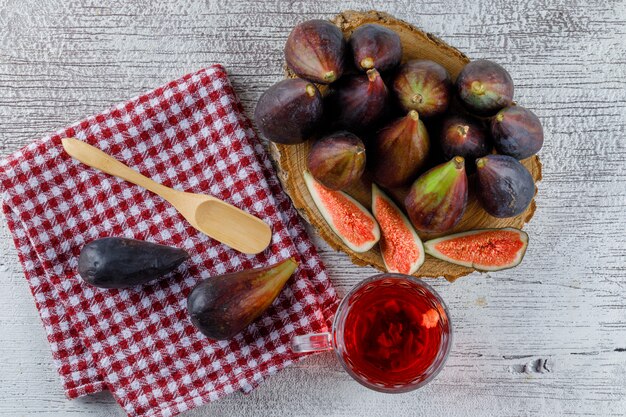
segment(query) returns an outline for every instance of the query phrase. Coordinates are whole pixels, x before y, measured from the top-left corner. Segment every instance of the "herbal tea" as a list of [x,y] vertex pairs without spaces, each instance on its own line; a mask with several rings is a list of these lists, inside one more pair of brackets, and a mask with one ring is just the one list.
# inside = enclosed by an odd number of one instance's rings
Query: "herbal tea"
[[353,294],[350,298],[343,326],[343,347],[341,356],[356,374],[373,384],[387,388],[407,385],[424,380],[432,373],[431,365],[442,355],[448,353],[443,351],[448,344],[450,329],[444,308],[432,293],[412,281],[387,278],[368,283]]

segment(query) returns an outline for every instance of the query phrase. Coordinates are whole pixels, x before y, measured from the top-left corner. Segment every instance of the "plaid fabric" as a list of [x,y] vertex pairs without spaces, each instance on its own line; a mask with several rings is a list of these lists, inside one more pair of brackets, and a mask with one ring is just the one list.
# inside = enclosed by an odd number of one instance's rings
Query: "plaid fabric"
[[[223,68],[217,65],[186,76],[28,145],[0,163],[0,184],[4,212],[47,335],[68,398],[108,389],[130,416],[170,416],[238,390],[249,392],[263,379],[302,357],[289,351],[290,339],[295,335],[327,330],[337,299],[321,261],[289,199],[282,190],[267,155],[244,113]],[[273,231],[272,243],[266,251],[254,256],[238,253],[195,230],[165,201],[141,188],[85,166],[66,155],[61,146],[62,137],[76,137],[95,146],[159,182],[185,191],[210,194],[244,209],[270,223]],[[249,328],[231,340],[217,342],[207,339],[192,326],[186,310],[186,297],[197,281],[219,274],[272,264],[288,257],[295,257],[301,265],[269,310]],[[192,255],[177,271],[164,278],[135,289],[109,290],[86,286],[77,274],[77,259],[83,244],[104,236],[124,236],[184,248]]]

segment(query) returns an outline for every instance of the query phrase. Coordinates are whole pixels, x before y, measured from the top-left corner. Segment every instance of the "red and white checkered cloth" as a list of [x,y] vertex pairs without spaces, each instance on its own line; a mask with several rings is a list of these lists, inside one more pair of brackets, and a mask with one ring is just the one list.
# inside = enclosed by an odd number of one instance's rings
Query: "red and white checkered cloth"
[[[44,325],[67,396],[71,398],[108,389],[130,416],[171,416],[238,390],[250,392],[262,379],[302,357],[291,352],[288,346],[293,335],[325,331],[338,301],[320,259],[287,195],[283,192],[265,150],[255,134],[222,67],[216,65],[181,78],[31,144],[0,162],[0,184],[4,213]],[[83,165],[69,157],[60,145],[62,137],[76,137],[95,146],[159,182],[185,191],[210,194],[225,200],[267,221],[273,228],[272,244],[265,252],[254,256],[238,253],[195,230],[167,202],[141,188]],[[217,342],[207,339],[192,326],[186,310],[186,297],[197,282],[211,276],[274,263],[293,256],[301,265],[270,309],[250,327],[231,340]],[[192,255],[175,273],[150,284],[127,290],[111,290],[89,287],[77,276],[77,259],[83,244],[104,236],[124,236],[184,248]]]

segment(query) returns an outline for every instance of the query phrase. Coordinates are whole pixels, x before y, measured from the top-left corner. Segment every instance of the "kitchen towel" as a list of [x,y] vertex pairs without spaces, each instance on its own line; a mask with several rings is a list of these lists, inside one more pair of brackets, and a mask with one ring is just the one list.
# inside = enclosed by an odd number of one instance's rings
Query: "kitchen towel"
[[[67,396],[72,398],[107,389],[130,416],[170,416],[239,390],[250,392],[261,380],[304,356],[289,351],[290,340],[294,335],[327,331],[338,300],[321,261],[287,195],[283,191],[265,149],[252,128],[222,66],[215,65],[183,77],[34,142],[0,162],[0,188],[3,211],[48,338]],[[256,256],[239,253],[197,231],[165,201],[142,188],[83,165],[64,153],[60,140],[65,137],[74,137],[90,143],[154,180],[181,190],[213,195],[258,216],[273,227],[271,247]],[[198,281],[225,273],[272,264],[293,256],[301,265],[269,310],[244,331],[229,341],[212,341],[193,328],[186,309],[186,297]],[[108,236],[122,236],[184,248],[192,255],[177,271],[147,285],[122,290],[100,289],[86,285],[77,274],[77,261],[81,248],[91,240]]]

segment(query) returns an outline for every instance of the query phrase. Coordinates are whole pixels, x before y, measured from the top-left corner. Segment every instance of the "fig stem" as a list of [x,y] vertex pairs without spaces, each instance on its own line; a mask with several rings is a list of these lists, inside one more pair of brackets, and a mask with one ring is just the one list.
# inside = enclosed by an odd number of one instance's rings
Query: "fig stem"
[[323,77],[325,81],[329,82],[330,83],[334,82],[336,79],[336,75],[335,71],[331,71],[333,70],[326,72]]
[[368,70],[366,74],[367,74],[368,78],[370,81],[371,82],[375,81],[379,76],[379,74],[377,70],[375,69],[372,69]]
[[502,122],[504,118],[504,114],[501,112],[499,112],[495,117],[496,121],[498,122]]
[[475,81],[471,83],[471,92],[477,95],[483,95],[485,92],[486,91],[484,85],[479,81]]
[[453,159],[455,166],[458,169],[460,169],[464,167],[464,158],[460,156],[455,156]]
[[476,160],[476,164],[477,168],[482,168],[484,167],[486,163],[486,159],[484,158],[480,158]]
[[419,113],[415,110],[410,110],[408,114],[410,118],[414,120],[414,121],[418,121],[419,119]]
[[367,70],[370,69],[374,68],[374,60],[370,57],[366,57],[360,61],[360,64],[362,68]]
[[316,94],[316,89],[314,85],[312,84],[307,84],[305,88],[306,90],[307,95],[310,97],[314,97]]
[[417,104],[419,104],[423,102],[423,96],[419,94],[415,94],[415,95],[411,97],[411,102]]
[[469,129],[469,126],[465,125],[460,125],[457,127],[457,131],[461,136],[465,137],[466,136]]

